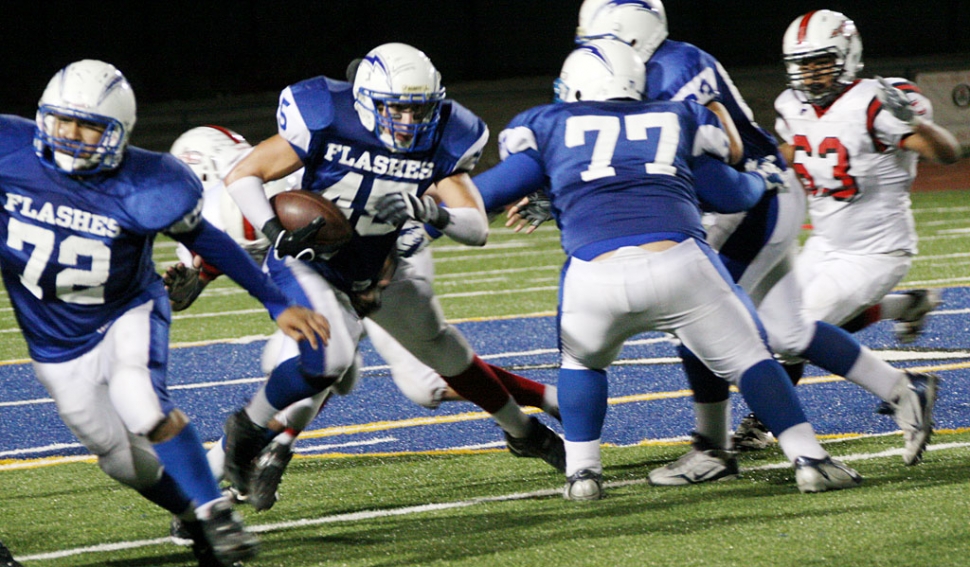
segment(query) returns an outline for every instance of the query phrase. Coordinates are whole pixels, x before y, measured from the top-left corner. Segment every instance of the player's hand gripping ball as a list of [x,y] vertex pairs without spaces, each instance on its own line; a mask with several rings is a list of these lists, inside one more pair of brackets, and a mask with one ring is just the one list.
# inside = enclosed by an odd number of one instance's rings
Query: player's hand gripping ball
[[278,219],[286,231],[293,232],[305,227],[318,218],[323,218],[323,224],[316,233],[314,240],[314,248],[320,253],[333,252],[351,240],[353,230],[347,218],[336,204],[317,193],[303,190],[291,190],[274,195],[270,200]]

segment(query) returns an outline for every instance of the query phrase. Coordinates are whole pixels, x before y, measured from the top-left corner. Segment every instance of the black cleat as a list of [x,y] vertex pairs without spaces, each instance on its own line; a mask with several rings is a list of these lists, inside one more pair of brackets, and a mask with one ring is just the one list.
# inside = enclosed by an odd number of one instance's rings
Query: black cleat
[[509,451],[517,457],[534,458],[540,458],[560,472],[565,473],[566,460],[564,443],[561,437],[533,416],[530,420],[532,428],[529,434],[523,438],[516,438],[505,432],[505,437]]

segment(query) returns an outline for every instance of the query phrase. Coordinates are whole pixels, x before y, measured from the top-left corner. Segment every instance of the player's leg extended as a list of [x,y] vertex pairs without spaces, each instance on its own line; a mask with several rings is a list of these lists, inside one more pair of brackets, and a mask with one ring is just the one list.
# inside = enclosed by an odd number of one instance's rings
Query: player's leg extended
[[[779,364],[773,359],[764,342],[762,330],[753,306],[740,290],[729,283],[729,276],[706,246],[698,243],[698,253],[707,255],[710,261],[693,263],[689,276],[694,283],[693,301],[702,307],[673,313],[668,330],[675,333],[715,374],[737,385],[749,407],[761,418],[775,436],[786,455],[796,466],[800,490],[814,491],[855,486],[861,480],[855,472],[830,459],[815,437],[814,431],[805,417],[792,385]],[[824,480],[827,474],[842,471],[837,481]],[[671,307],[677,309],[676,297],[670,297]]]
[[244,493],[248,493],[254,459],[269,442],[274,434],[266,427],[278,412],[293,403],[321,392],[334,383],[354,362],[357,345],[363,331],[361,324],[346,295],[334,289],[329,283],[303,263],[291,258],[278,261],[268,261],[273,279],[287,295],[302,305],[309,307],[326,316],[330,322],[331,334],[329,345],[314,350],[305,342],[297,343],[288,337],[284,339],[279,362],[263,385],[244,407],[230,416],[225,425],[225,472],[229,481]]
[[564,467],[564,456],[561,439],[538,420],[525,414],[496,375],[491,366],[481,360],[474,352],[463,335],[453,326],[447,323],[429,280],[407,263],[403,263],[384,292],[382,308],[370,315],[372,319],[422,363],[434,369],[458,395],[487,411],[504,430],[510,450],[518,456],[540,457],[558,470]]

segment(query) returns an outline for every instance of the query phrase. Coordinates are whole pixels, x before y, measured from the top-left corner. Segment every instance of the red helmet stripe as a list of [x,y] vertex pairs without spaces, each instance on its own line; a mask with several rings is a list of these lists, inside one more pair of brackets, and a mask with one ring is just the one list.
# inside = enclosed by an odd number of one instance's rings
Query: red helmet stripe
[[235,143],[241,143],[246,141],[239,136],[236,135],[231,131],[221,126],[215,125],[207,125],[205,126],[216,130],[221,132],[231,139]]
[[809,12],[803,16],[798,28],[797,43],[801,43],[805,41],[808,25],[811,18],[818,10],[814,10]]

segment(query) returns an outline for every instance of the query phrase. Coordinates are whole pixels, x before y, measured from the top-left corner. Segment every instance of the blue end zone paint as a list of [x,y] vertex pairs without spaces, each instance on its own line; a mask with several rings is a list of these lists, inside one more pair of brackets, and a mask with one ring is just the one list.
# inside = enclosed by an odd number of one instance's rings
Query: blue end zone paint
[[[257,389],[258,382],[227,385],[219,382],[258,377],[261,342],[243,345],[225,344],[171,350],[169,383],[176,403],[191,416],[204,440],[215,440],[221,433],[222,421]],[[52,403],[9,404],[48,397],[27,365],[0,366],[0,459],[85,454],[83,447],[38,449],[57,444],[76,444],[76,440],[61,422]],[[548,385],[555,383],[557,359],[554,317],[463,323],[459,325],[477,351],[490,362],[512,369]],[[379,427],[370,432],[302,439],[297,448],[322,447],[314,452],[372,453],[433,450],[502,443],[502,432],[490,419],[407,427]],[[452,415],[480,411],[470,403],[446,403],[434,411],[414,405],[396,389],[386,369],[365,370],[356,390],[347,397],[334,397],[311,426],[311,430],[333,427]],[[870,348],[936,352],[932,360],[893,364],[897,366],[933,366],[970,361],[959,356],[948,360],[944,351],[970,351],[970,287],[944,290],[945,305],[930,319],[924,334],[915,344],[901,347],[892,336],[892,325],[885,321],[855,335]],[[875,413],[876,398],[851,383],[839,382],[800,385],[797,391],[810,420],[820,434],[895,432],[893,419]],[[608,443],[629,444],[645,439],[685,436],[694,428],[690,397],[612,404],[608,411],[603,439]],[[610,399],[684,390],[688,385],[678,364],[614,365],[609,372]],[[945,370],[935,414],[936,428],[970,427],[970,369]],[[620,360],[677,357],[672,343],[661,341],[650,344],[626,346]],[[367,341],[361,346],[365,368],[384,365]],[[732,394],[735,423],[748,412],[738,394]],[[533,355],[493,356],[537,350],[552,351]],[[808,378],[825,374],[810,366],[806,373]],[[634,339],[661,339],[661,334],[647,334]],[[547,417],[541,418],[561,433],[558,423]],[[193,389],[191,385],[215,383]]]

